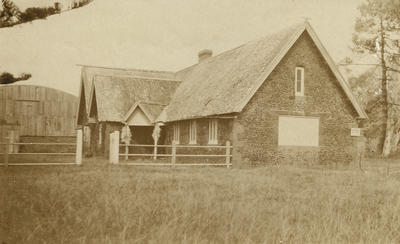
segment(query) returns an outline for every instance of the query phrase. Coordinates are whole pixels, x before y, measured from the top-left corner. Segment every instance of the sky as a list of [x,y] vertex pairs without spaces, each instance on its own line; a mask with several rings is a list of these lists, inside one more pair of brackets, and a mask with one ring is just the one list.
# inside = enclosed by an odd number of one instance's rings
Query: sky
[[[357,7],[363,0],[128,0],[95,0],[90,5],[48,17],[46,20],[38,20],[9,28],[0,28],[0,73],[5,71],[17,74],[24,72],[33,74],[31,79],[16,84],[32,84],[56,88],[78,96],[80,77],[80,64],[127,68],[134,68],[176,71],[196,63],[198,51],[205,48],[213,50],[214,55],[261,37],[285,27],[308,19],[328,51],[336,62],[351,54],[350,48],[355,19],[358,14]],[[46,0],[13,0],[21,10],[33,6],[52,6],[54,1]],[[69,0],[61,0],[65,7]]]

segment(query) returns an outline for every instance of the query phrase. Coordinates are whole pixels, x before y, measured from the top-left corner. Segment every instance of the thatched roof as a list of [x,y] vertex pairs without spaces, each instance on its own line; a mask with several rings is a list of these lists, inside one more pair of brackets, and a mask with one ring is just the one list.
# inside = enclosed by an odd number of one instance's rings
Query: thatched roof
[[281,31],[258,40],[250,42],[237,48],[207,59],[195,65],[181,71],[177,73],[177,78],[183,81],[176,91],[170,104],[166,107],[165,112],[158,120],[167,122],[223,114],[241,112],[244,107],[273,70],[286,53],[304,31],[308,31],[311,37],[319,49],[361,118],[366,118],[366,114],[361,108],[351,93],[350,88],[341,76],[332,60],[308,23],[287,28]]
[[165,105],[169,103],[172,96],[175,90],[180,83],[179,81],[165,80],[150,78],[144,78],[113,76],[94,76],[94,79],[92,88],[90,108],[93,108],[92,103],[95,102],[97,107],[97,117],[98,121],[124,122],[124,118],[132,106],[132,104],[141,103],[141,105],[151,116],[153,120],[159,115]]
[[368,118],[351,92],[349,86],[340,73],[335,64],[318,38],[310,25],[306,22],[299,25],[293,26],[276,33],[238,47],[215,56],[207,58],[197,64],[175,73],[162,71],[115,69],[96,67],[84,67],[82,73],[82,87],[86,100],[86,107],[90,107],[89,94],[95,94],[89,91],[94,87],[96,100],[98,108],[98,120],[103,121],[122,121],[127,114],[134,105],[139,106],[150,115],[152,122],[162,121],[166,122],[241,112],[263,83],[303,32],[307,31],[322,55],[358,114],[360,118]]
[[163,71],[145,70],[137,69],[130,69],[114,68],[94,66],[82,65],[81,80],[82,85],[81,88],[80,96],[84,95],[85,97],[86,111],[89,111],[89,103],[91,91],[93,85],[93,81],[95,76],[124,76],[142,78],[151,78],[169,80],[175,80],[175,73],[171,72]]

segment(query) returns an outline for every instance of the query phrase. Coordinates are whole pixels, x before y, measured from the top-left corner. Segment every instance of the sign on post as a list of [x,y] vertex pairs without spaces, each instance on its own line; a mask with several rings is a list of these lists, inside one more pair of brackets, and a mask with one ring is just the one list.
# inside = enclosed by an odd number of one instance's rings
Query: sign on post
[[351,128],[351,136],[356,137],[362,136],[361,135],[361,128]]

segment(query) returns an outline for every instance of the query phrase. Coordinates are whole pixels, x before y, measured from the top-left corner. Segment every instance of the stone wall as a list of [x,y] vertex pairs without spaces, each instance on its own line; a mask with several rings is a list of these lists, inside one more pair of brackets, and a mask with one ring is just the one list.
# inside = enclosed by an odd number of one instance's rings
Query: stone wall
[[[234,122],[233,129],[233,138],[234,150],[233,154],[234,166],[249,166],[288,162],[293,163],[307,161],[316,161],[322,164],[342,163],[346,164],[350,162],[355,152],[355,139],[350,136],[350,128],[357,127],[357,114],[350,101],[345,94],[339,83],[315,45],[307,33],[303,33],[276,68],[269,76]],[[278,120],[280,115],[309,116],[320,118],[319,137],[319,147],[315,148],[299,147],[278,147]],[[296,97],[294,85],[295,71],[296,66],[304,67],[305,97]]]

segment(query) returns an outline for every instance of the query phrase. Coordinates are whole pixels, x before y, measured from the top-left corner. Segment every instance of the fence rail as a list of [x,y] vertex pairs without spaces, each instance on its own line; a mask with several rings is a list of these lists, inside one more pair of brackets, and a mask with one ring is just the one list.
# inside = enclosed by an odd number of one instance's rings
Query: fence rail
[[[0,163],[0,165],[4,165],[5,167],[12,166],[39,166],[62,165],[81,165],[82,163],[83,139],[83,135],[82,130],[77,130],[76,143],[54,143],[28,142],[24,143],[20,142],[12,142],[11,140],[4,142],[0,143],[4,151],[0,155],[3,155],[4,161],[3,163]],[[24,163],[10,163],[9,160],[10,155],[21,155],[44,156],[75,156],[75,163],[66,163],[62,162],[58,163],[44,163],[46,162],[34,163],[30,162]],[[46,152],[26,152],[22,153],[18,152],[14,152],[14,146],[19,146],[21,145],[30,145],[53,146],[75,146],[76,149],[74,153],[68,153]],[[5,139],[10,139],[9,137]]]
[[[232,159],[231,151],[232,147],[229,141],[226,142],[226,145],[207,145],[203,146],[197,145],[178,145],[174,143],[171,145],[160,145],[156,144],[152,145],[146,144],[120,144],[119,132],[117,131],[110,134],[110,163],[115,164],[131,165],[140,166],[224,166],[230,169],[231,165],[231,157]],[[176,163],[177,158],[225,158],[225,162],[221,163]],[[183,153],[181,154],[177,153],[177,149],[181,149],[183,148],[187,148],[212,149],[223,149],[226,153],[216,154],[215,152],[212,154],[203,154]],[[170,163],[145,163],[127,162],[130,157],[150,157],[154,159],[161,157],[165,157],[170,158]],[[153,148],[153,153],[129,153],[129,147]],[[158,153],[159,148],[170,148],[172,152],[168,153]],[[125,159],[125,162],[119,162],[121,157]],[[120,152],[120,148],[124,148],[126,150],[124,152]]]

